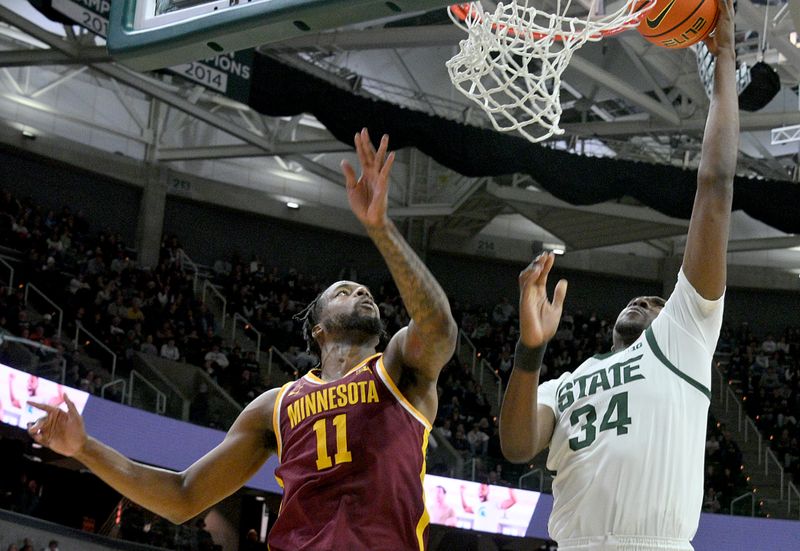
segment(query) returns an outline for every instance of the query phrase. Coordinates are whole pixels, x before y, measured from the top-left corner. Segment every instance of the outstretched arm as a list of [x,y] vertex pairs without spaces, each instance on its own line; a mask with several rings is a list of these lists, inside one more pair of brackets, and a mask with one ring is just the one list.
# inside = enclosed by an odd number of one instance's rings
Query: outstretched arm
[[21,404],[18,398],[15,396],[14,389],[15,374],[13,372],[9,372],[8,379],[9,383],[9,396],[11,404],[14,408],[21,409]]
[[528,461],[549,445],[555,425],[555,417],[551,409],[544,405],[538,405],[537,389],[539,384],[539,371],[547,343],[556,333],[568,284],[564,279],[557,284],[552,303],[548,300],[546,286],[547,278],[555,258],[552,253],[544,253],[538,257],[519,275],[520,295],[520,338],[515,352],[513,369],[500,411],[500,441],[503,454],[510,462],[521,463]]
[[386,349],[384,363],[396,382],[403,368],[408,368],[414,372],[421,386],[436,381],[442,368],[453,354],[457,331],[445,293],[422,261],[404,239],[387,214],[389,175],[395,156],[393,152],[387,156],[388,136],[384,135],[377,152],[372,145],[366,128],[355,136],[355,144],[363,173],[357,180],[354,169],[345,161],[341,164],[346,178],[348,198],[352,209],[385,260],[411,319],[410,324],[393,337]]
[[517,503],[515,492],[513,488],[508,488],[509,495],[507,499],[501,502],[499,508],[503,510],[508,510]]
[[461,500],[462,508],[466,513],[470,514],[475,513],[473,509],[467,502],[465,496],[465,485],[462,484],[460,487],[460,496]]
[[738,100],[735,81],[734,16],[733,0],[719,0],[721,13],[713,38],[707,40],[708,47],[716,57],[714,89],[704,135],[701,160],[698,172],[698,184],[683,261],[683,270],[688,280],[702,297],[709,300],[716,300],[724,293],[726,278],[726,258],[733,193],[733,186],[738,152],[739,132]]
[[63,455],[74,457],[110,486],[136,503],[177,524],[185,522],[233,493],[255,474],[272,452],[267,446],[266,435],[272,435],[272,413],[278,389],[273,389],[253,401],[239,416],[227,434],[223,442],[184,471],[179,473],[148,466],[132,461],[113,449],[86,435],[81,416],[65,393],[64,397],[68,412],[46,404],[30,403],[48,414],[30,427],[29,432],[36,442],[46,446]]

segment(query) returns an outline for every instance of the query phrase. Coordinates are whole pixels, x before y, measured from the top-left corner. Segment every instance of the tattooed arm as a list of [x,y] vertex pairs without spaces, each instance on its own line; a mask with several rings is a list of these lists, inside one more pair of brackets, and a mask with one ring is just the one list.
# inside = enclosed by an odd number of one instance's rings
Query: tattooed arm
[[[440,371],[453,354],[457,332],[446,295],[429,270],[404,239],[387,214],[389,173],[395,158],[394,152],[386,156],[389,137],[384,135],[376,152],[365,129],[355,136],[355,144],[363,174],[357,180],[354,169],[346,162],[341,163],[347,182],[347,192],[351,208],[384,258],[411,318],[409,325],[394,336],[387,347],[384,357],[384,364],[393,380],[398,384],[404,375],[409,374],[413,395],[422,390],[419,397],[422,413],[432,419],[436,414],[435,386]],[[414,396],[407,396],[412,402],[417,402]]]

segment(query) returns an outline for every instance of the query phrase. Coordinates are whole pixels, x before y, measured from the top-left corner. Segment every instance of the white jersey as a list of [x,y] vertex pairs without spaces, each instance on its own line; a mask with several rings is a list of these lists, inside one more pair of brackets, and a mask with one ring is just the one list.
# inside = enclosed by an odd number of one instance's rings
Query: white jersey
[[590,358],[573,372],[539,385],[538,402],[554,410],[556,421],[547,461],[548,469],[558,471],[553,484],[554,506],[549,521],[549,535],[558,542],[560,551],[620,551],[689,550],[698,525],[703,496],[704,456],[707,414],[710,403],[711,364],[722,322],[723,298],[713,301],[704,300],[680,271],[675,289],[662,311],[638,340],[624,350]]

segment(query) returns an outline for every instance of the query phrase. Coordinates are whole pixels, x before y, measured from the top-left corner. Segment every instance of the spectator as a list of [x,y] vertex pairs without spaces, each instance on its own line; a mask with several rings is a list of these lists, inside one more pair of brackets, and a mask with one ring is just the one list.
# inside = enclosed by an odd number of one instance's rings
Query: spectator
[[777,345],[774,339],[773,335],[769,334],[766,338],[762,343],[761,349],[765,354],[770,355],[774,353],[777,349]]
[[704,512],[717,513],[721,510],[721,506],[716,492],[713,487],[709,486],[706,491],[704,498],[703,509]]
[[163,358],[174,361],[178,361],[180,358],[180,352],[173,338],[170,338],[167,343],[162,345],[160,355]]
[[487,454],[489,437],[486,433],[479,429],[479,423],[473,423],[472,428],[467,435],[467,439],[469,444],[469,448],[472,454],[477,455],[484,456]]
[[503,325],[509,322],[515,314],[515,310],[514,306],[510,304],[508,298],[503,297],[500,302],[493,308],[492,317],[493,322],[497,325]]
[[251,529],[246,533],[245,540],[239,551],[260,551],[264,549],[264,545],[259,542],[258,534],[255,529]]
[[470,444],[464,432],[464,428],[462,424],[457,425],[455,434],[452,441],[453,448],[462,455],[465,459],[469,456],[470,450]]
[[140,347],[140,352],[147,355],[158,356],[159,352],[154,343],[153,334],[148,334],[143,342]]
[[225,353],[221,351],[219,345],[214,344],[209,352],[205,356],[205,362],[214,362],[219,366],[224,368],[229,366],[229,361]]

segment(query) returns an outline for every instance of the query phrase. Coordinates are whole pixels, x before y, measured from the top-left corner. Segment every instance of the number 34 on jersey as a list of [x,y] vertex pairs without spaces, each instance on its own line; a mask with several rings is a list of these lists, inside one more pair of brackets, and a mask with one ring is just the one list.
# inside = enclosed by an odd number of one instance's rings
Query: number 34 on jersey
[[[588,403],[574,409],[569,416],[570,425],[577,428],[574,436],[569,439],[570,450],[576,451],[592,446],[599,432],[615,430],[617,435],[628,434],[628,426],[633,422],[628,413],[628,391],[621,391],[612,395],[604,411],[598,411],[596,404]],[[558,411],[562,413],[579,399],[592,396],[602,391],[608,391],[635,381],[645,379],[644,375],[638,372],[640,355],[577,377],[570,381],[565,382],[557,389]]]

